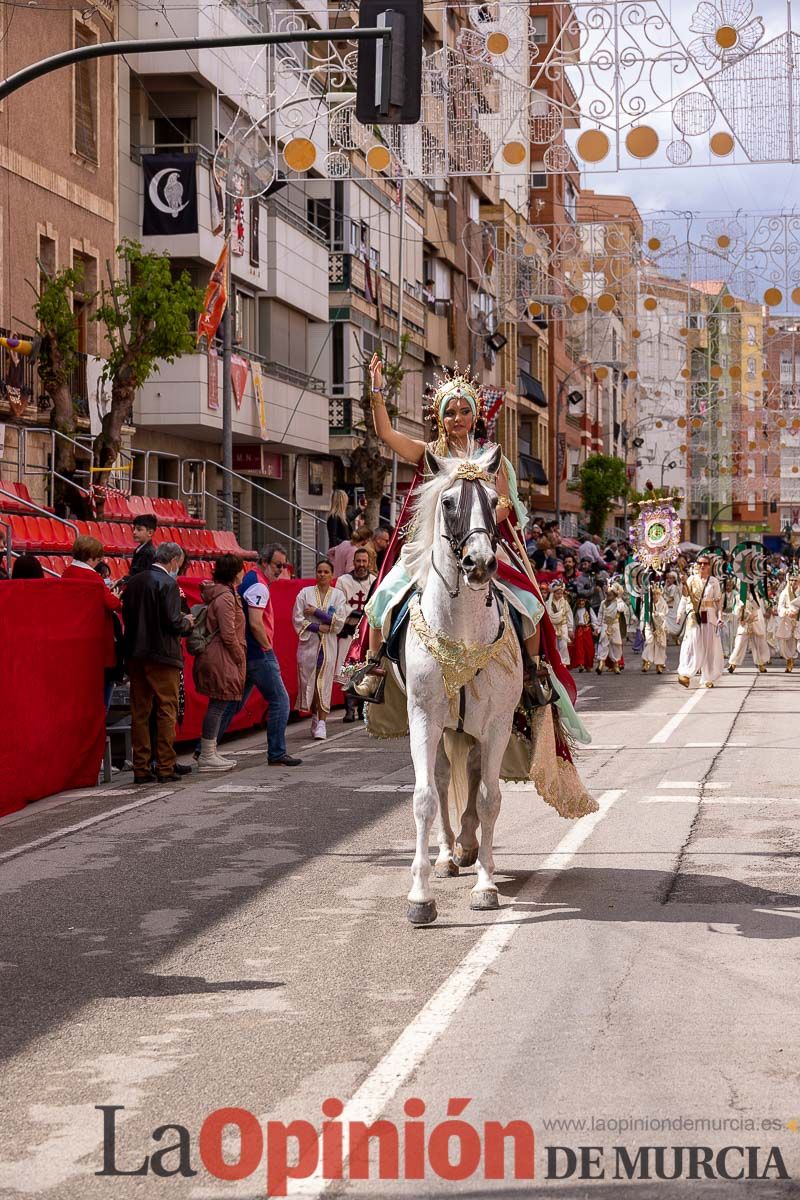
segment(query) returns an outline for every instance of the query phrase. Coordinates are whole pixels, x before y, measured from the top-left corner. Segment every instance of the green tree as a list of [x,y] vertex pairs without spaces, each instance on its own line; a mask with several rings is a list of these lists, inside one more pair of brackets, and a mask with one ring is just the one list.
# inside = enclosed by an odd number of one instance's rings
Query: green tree
[[602,534],[614,501],[624,497],[628,488],[624,461],[616,457],[600,454],[593,454],[581,465],[579,477],[579,490],[588,519],[589,531],[594,534]]
[[83,514],[86,508],[85,499],[77,488],[75,477],[77,468],[75,440],[77,431],[77,418],[72,391],[73,373],[78,361],[78,325],[73,309],[74,294],[81,291],[83,273],[81,268],[66,268],[50,276],[39,263],[42,281],[38,290],[30,284],[36,296],[34,311],[42,338],[37,363],[37,368],[42,387],[51,402],[50,427],[65,436],[55,438],[53,466],[56,472],[54,493],[57,511],[63,512],[67,504],[75,513]]
[[[364,516],[366,525],[375,531],[379,526],[380,508],[386,477],[390,468],[383,445],[375,432],[371,412],[371,386],[368,356],[362,359],[363,378],[360,399],[364,429],[362,442],[351,453],[351,465],[358,481],[364,488],[367,503]],[[405,373],[402,363],[408,338],[405,333],[401,339],[401,350],[398,362],[387,361],[385,353],[381,352],[383,371],[384,399],[389,417],[397,412],[397,401]]]
[[169,256],[143,250],[140,244],[126,238],[117,249],[118,278],[114,277],[108,264],[109,284],[102,289],[94,319],[103,326],[109,346],[104,377],[111,382],[111,401],[94,444],[95,467],[108,468],[114,464],[120,451],[123,424],[130,421],[135,394],[160,367],[160,361],[171,363],[183,354],[191,352],[196,344],[193,329],[194,318],[202,304],[202,294],[193,285],[187,271],[173,278]]

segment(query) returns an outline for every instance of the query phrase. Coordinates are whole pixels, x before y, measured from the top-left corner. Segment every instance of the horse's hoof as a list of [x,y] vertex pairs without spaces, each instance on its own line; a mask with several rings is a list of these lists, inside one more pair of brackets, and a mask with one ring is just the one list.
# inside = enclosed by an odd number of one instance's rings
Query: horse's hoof
[[454,857],[456,865],[460,868],[464,868],[472,866],[476,863],[478,856],[478,847],[464,849],[461,845],[457,845]]
[[487,889],[476,892],[472,892],[470,896],[470,907],[472,910],[483,911],[498,910],[499,906],[498,892],[493,889]]
[[426,902],[411,902],[408,907],[407,916],[410,923],[415,926],[425,926],[431,924],[437,920],[437,909],[435,900],[431,900]]
[[434,867],[434,878],[440,880],[459,876],[459,868],[457,864],[453,859],[450,859],[442,862],[437,862]]

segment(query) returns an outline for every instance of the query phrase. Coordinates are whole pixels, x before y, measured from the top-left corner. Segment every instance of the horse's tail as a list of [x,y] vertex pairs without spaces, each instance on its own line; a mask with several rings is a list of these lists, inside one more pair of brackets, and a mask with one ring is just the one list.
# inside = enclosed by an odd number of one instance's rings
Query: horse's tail
[[467,759],[473,741],[465,734],[447,728],[444,733],[444,746],[450,765],[450,777],[448,793],[448,810],[452,828],[458,834],[469,797],[469,791],[467,769]]

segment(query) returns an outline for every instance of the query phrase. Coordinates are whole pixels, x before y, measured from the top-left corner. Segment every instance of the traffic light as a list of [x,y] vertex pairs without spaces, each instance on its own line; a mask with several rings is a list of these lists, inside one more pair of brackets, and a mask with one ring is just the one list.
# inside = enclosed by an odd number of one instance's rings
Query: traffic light
[[391,40],[370,39],[358,42],[356,117],[364,125],[417,124],[421,115],[422,45],[423,37],[423,0],[361,0],[359,11],[359,26],[364,28],[383,27],[392,29]]

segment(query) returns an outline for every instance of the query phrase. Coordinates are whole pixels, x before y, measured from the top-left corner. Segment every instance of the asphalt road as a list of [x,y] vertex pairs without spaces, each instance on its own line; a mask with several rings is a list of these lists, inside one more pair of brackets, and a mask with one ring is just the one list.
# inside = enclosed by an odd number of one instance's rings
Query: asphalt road
[[[407,742],[373,742],[361,728],[331,720],[329,741],[308,746],[306,723],[291,727],[290,745],[303,748],[303,768],[267,768],[262,734],[236,742],[237,771],[143,792],[122,775],[115,786],[45,801],[0,822],[0,889],[4,897],[0,957],[0,1196],[92,1200],[98,1197],[250,1198],[266,1194],[265,1157],[279,1178],[281,1129],[290,1121],[323,1122],[322,1101],[337,1097],[347,1108],[331,1126],[328,1173],[335,1173],[335,1130],[384,1117],[400,1130],[397,1180],[379,1179],[375,1155],[368,1180],[326,1181],[307,1156],[289,1194],[366,1197],[559,1195],[563,1197],[800,1196],[800,970],[799,677],[744,669],[712,690],[684,692],[671,674],[642,676],[632,653],[623,676],[580,675],[581,706],[595,744],[580,756],[581,774],[602,805],[599,816],[564,822],[527,787],[507,786],[495,844],[501,912],[471,913],[472,869],[436,885],[439,920],[433,928],[414,931],[404,919],[413,841]],[[220,1181],[204,1167],[197,1139],[208,1114],[227,1106],[249,1111],[269,1133],[264,1155],[256,1122],[246,1123],[245,1148],[254,1164],[248,1179]],[[515,1179],[511,1143],[498,1179],[485,1179],[489,1122],[529,1124],[535,1135],[535,1179]],[[178,1150],[151,1161],[148,1175],[98,1176],[103,1164],[103,1105],[118,1109],[115,1169],[133,1171],[182,1136],[174,1130],[151,1137],[160,1125],[184,1125],[193,1175],[157,1176],[180,1166]],[[451,1163],[479,1143],[481,1164],[460,1179],[446,1179],[446,1129],[430,1141],[424,1179],[410,1179],[419,1128],[428,1140],[452,1108],[477,1132],[449,1142]],[[774,1145],[789,1177],[779,1180],[775,1154],[765,1180],[690,1178],[690,1147],[708,1147],[714,1173],[722,1146],[759,1148],[748,1157],[731,1151],[722,1166],[765,1170]],[[642,1147],[687,1147],[679,1171],[669,1148],[658,1180],[654,1150],[644,1180]],[[234,1164],[241,1149],[228,1126],[223,1153]],[[523,1173],[527,1133],[518,1142]]]

